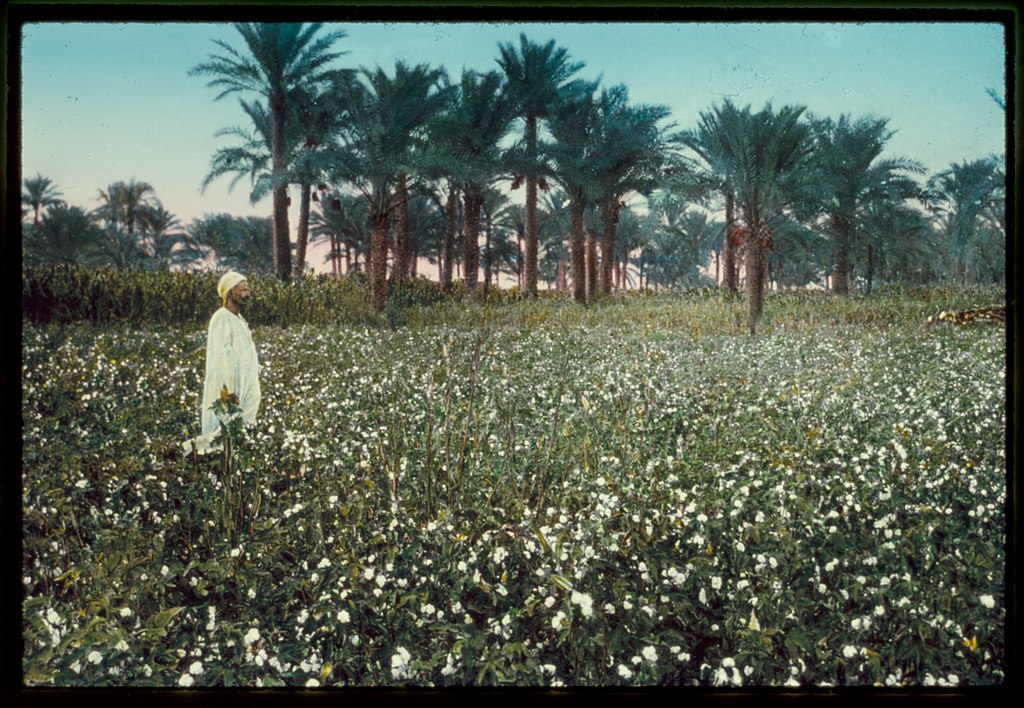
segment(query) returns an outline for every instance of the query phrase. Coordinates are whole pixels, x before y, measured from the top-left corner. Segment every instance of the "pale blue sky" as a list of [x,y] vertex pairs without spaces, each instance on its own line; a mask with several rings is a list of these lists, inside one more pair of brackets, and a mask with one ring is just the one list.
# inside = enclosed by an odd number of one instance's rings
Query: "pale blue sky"
[[[586,62],[579,77],[626,84],[634,102],[667,104],[679,128],[695,127],[699,114],[727,96],[740,105],[801,104],[820,117],[882,115],[896,131],[886,154],[916,159],[934,173],[958,162],[1005,152],[1005,116],[984,90],[990,86],[1003,93],[1006,50],[1003,25],[956,23],[916,24],[732,23],[424,24],[328,24],[325,29],[344,29],[349,34],[336,47],[349,52],[337,65],[393,68],[395,60],[444,66],[455,77],[465,68],[484,70],[497,69],[498,42],[518,43],[520,31],[537,43],[554,39],[574,60]],[[216,148],[232,144],[231,138],[214,138],[217,129],[246,123],[236,96],[213,101],[218,92],[187,71],[219,49],[211,41],[216,38],[241,48],[241,38],[231,25],[204,23],[51,23],[24,24],[22,55],[22,176],[41,174],[55,181],[68,203],[92,209],[99,190],[116,181],[134,179],[150,183],[164,206],[186,224],[207,213],[270,214],[270,198],[252,207],[246,181],[228,192],[229,177],[217,181],[202,194],[198,191]]]

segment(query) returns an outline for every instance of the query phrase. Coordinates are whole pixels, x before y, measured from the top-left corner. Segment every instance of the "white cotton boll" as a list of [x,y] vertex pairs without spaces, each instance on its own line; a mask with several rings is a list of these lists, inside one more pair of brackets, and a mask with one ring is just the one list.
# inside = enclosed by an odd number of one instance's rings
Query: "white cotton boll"
[[593,601],[590,595],[573,590],[571,596],[571,602],[580,606],[582,615],[589,618],[593,613]]
[[184,687],[189,687],[193,685],[194,681],[193,677],[189,673],[185,673],[178,679],[178,685]]
[[985,594],[980,596],[979,600],[984,607],[991,609],[995,607],[995,601],[992,595]]
[[201,661],[194,661],[190,666],[188,672],[193,675],[198,675],[203,673],[204,669],[203,665]]
[[102,656],[99,652],[94,650],[87,655],[87,662],[94,664],[99,664],[102,660]]
[[714,590],[719,590],[722,586],[722,578],[719,576],[713,576],[711,579],[711,585]]
[[642,651],[643,658],[652,664],[657,662],[658,658],[657,652],[654,646],[646,646]]
[[624,679],[629,679],[633,677],[633,672],[626,666],[622,664],[619,664],[617,670],[619,676]]

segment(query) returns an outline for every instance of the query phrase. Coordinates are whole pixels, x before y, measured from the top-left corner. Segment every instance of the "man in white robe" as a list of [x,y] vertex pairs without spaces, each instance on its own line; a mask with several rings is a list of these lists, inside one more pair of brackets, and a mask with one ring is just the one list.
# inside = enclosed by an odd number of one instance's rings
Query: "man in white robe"
[[249,328],[241,313],[249,294],[249,284],[241,274],[231,270],[219,280],[218,289],[223,305],[213,314],[208,328],[205,377],[201,408],[201,436],[185,443],[185,449],[191,451],[193,442],[197,451],[209,449],[220,425],[213,408],[215,401],[220,398],[222,390],[225,386],[241,410],[241,417],[246,424],[253,424],[258,412],[261,396],[258,359]]

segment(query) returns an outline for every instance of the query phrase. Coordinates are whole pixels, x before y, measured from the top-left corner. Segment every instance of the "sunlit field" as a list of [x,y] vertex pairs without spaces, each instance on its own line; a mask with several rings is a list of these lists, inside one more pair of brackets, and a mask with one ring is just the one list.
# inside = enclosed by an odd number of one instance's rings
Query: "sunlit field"
[[180,444],[197,433],[205,338],[203,326],[23,325],[23,668],[31,686],[300,687],[432,685],[600,686],[961,686],[1002,682],[1005,644],[1006,430],[1006,330],[1001,324],[927,325],[927,317],[953,305],[1002,303],[1002,293],[905,292],[860,299],[769,293],[758,336],[746,336],[745,301],[715,293],[622,297],[588,308],[561,302],[438,305],[393,315],[390,324],[254,326],[264,396],[258,421],[238,439],[232,458],[187,455]]

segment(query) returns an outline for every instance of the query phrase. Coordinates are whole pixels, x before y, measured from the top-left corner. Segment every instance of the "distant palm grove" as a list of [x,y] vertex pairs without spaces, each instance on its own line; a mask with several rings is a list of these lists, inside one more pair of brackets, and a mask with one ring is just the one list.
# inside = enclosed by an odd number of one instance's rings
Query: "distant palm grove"
[[[237,95],[249,122],[218,132],[228,142],[214,153],[203,187],[222,178],[247,182],[254,205],[269,194],[273,203],[268,218],[210,214],[186,226],[164,208],[150,184],[133,179],[99,189],[97,209],[65,204],[58,184],[43,175],[23,179],[23,256],[26,266],[69,263],[157,269],[235,268],[247,273],[272,273],[286,282],[312,269],[338,277],[360,272],[367,279],[372,307],[382,311],[395,284],[426,275],[447,291],[461,278],[466,296],[514,281],[523,298],[535,299],[542,284],[584,304],[629,289],[716,287],[747,294],[751,332],[757,323],[766,289],[822,286],[839,295],[870,291],[881,284],[1004,283],[1006,254],[1005,171],[1002,154],[964,161],[931,176],[912,158],[884,154],[895,128],[880,116],[814,116],[798,105],[743,107],[724,99],[681,126],[665,106],[634,103],[624,85],[603,86],[580,76],[585,67],[554,41],[539,44],[524,36],[496,47],[495,70],[450,76],[445,68],[397,61],[391,68],[337,68],[347,33],[312,24],[237,24],[239,46],[216,41],[217,50],[190,70],[221,98]],[[326,264],[310,262],[308,247],[318,242],[329,246]]]

